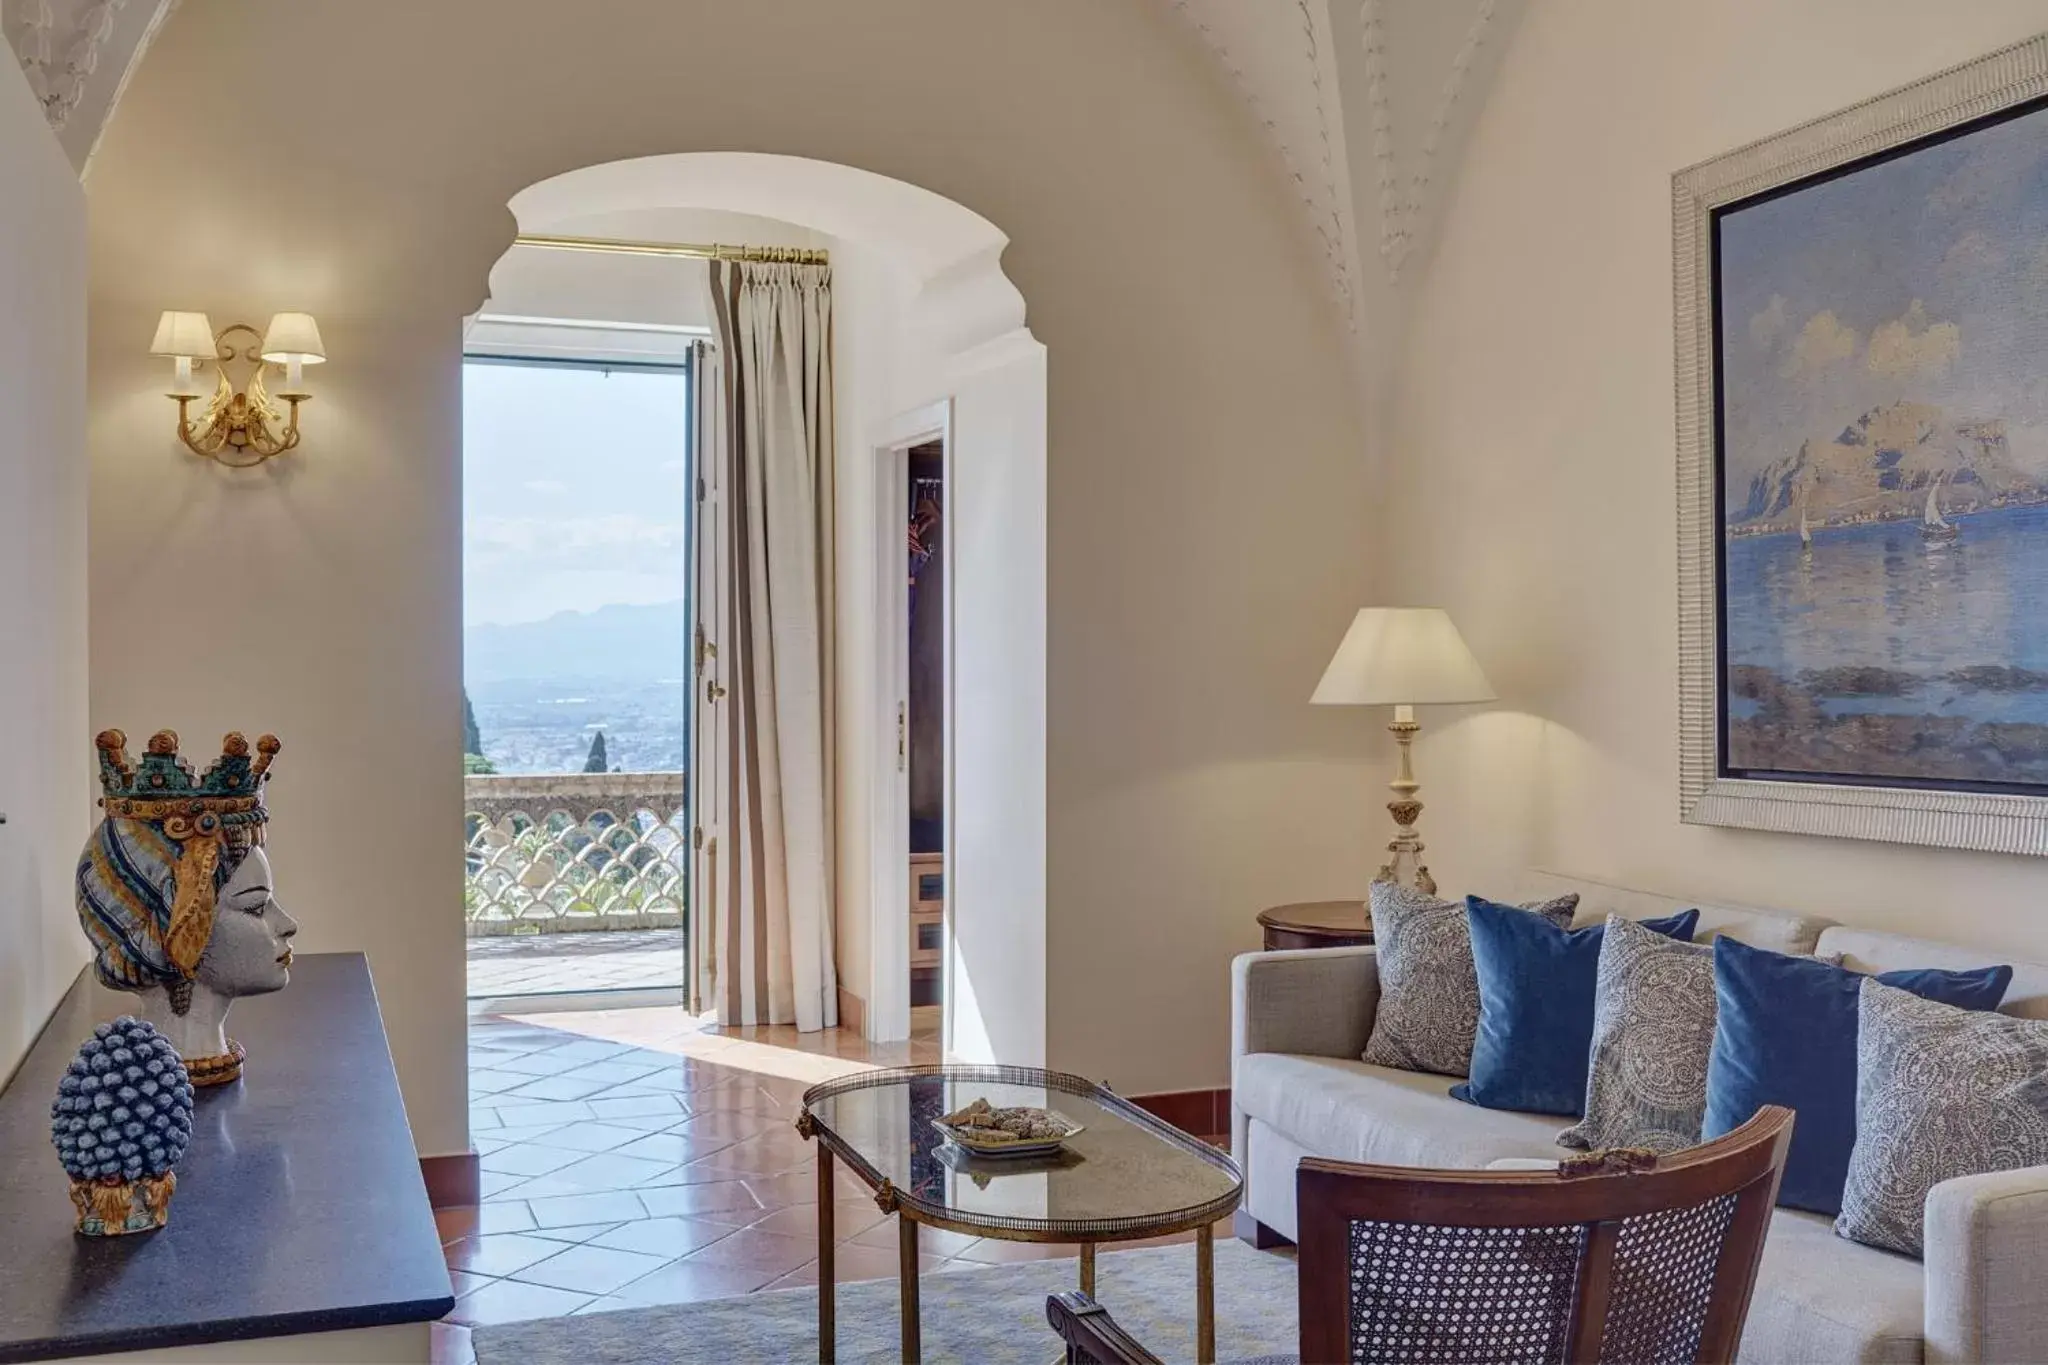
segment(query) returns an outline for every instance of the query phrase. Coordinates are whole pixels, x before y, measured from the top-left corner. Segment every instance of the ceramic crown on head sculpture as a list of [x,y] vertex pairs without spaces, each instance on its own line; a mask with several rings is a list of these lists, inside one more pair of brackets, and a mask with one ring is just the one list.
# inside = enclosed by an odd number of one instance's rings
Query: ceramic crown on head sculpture
[[240,1077],[245,1050],[225,1035],[225,1018],[234,998],[277,991],[288,984],[296,924],[278,905],[263,843],[267,817],[263,791],[280,741],[266,734],[252,747],[239,732],[225,735],[221,757],[201,775],[178,756],[178,737],[168,729],[154,734],[139,762],[130,762],[123,732],[109,729],[96,737],[104,817],[88,840],[76,873],[77,908],[83,928],[94,946],[96,975],[105,986],[143,996],[142,1016],[174,1045],[196,1087],[229,1083]]

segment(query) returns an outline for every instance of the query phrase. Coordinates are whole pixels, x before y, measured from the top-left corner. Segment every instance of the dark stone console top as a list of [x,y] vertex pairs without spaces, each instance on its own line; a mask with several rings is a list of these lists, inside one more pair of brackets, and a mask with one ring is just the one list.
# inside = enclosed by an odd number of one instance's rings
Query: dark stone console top
[[120,1012],[81,975],[0,1097],[0,1361],[25,1361],[309,1332],[431,1321],[452,1308],[451,1287],[365,959],[359,953],[299,956],[285,991],[235,1003],[228,1031],[248,1047],[246,1076],[235,1084],[196,1092],[193,1141],[182,1162],[166,1228],[104,1239],[78,1236],[66,1178],[48,1138],[49,1106],[62,1071],[95,1024]]

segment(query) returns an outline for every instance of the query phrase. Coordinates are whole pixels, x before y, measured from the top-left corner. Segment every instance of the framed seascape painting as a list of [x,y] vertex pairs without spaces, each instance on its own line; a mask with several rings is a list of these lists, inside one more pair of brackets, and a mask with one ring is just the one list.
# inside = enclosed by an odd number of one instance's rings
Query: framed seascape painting
[[1682,670],[1681,815],[1690,822],[2048,854],[2048,38],[2037,39],[1680,173],[1674,180],[1677,281]]

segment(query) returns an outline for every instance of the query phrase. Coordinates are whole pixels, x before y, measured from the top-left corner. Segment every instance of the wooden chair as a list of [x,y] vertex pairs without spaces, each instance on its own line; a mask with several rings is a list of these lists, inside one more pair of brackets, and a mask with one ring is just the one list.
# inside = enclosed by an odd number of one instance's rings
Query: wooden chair
[[[1732,1361],[1740,1340],[1792,1130],[1792,1111],[1772,1105],[1721,1139],[1662,1158],[1638,1150],[1595,1153],[1543,1171],[1449,1171],[1304,1160],[1298,1170],[1300,1356],[1307,1362],[1486,1362],[1612,1362],[1630,1365]],[[1048,1300],[1048,1317],[1067,1343],[1069,1365],[1158,1365],[1086,1295],[1067,1293]]]

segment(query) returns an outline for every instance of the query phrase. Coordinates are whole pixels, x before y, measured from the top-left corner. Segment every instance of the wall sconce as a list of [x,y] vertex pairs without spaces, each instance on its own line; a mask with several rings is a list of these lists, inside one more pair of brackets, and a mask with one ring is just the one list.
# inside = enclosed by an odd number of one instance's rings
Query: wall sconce
[[[178,403],[178,437],[197,454],[233,467],[250,467],[297,447],[300,437],[298,406],[312,396],[303,391],[303,366],[325,361],[324,346],[313,316],[293,311],[274,315],[265,334],[239,322],[215,334],[206,313],[165,311],[160,320],[149,354],[174,359],[174,390],[167,395]],[[216,365],[219,376],[205,412],[197,419],[189,418],[189,404],[205,395],[195,376],[195,367],[209,362]],[[273,404],[263,383],[265,368],[273,363],[285,369],[285,389],[277,396],[290,405],[289,417]],[[230,378],[229,366],[239,362],[253,367],[239,392]],[[228,339],[244,332],[256,343],[240,349]]]

